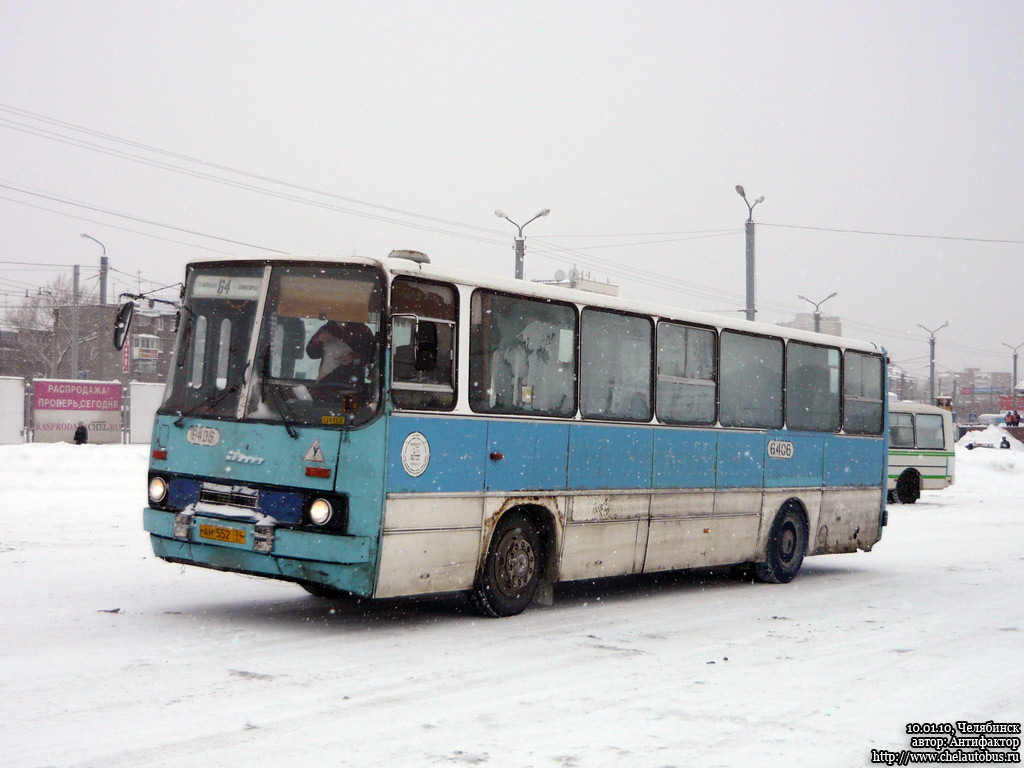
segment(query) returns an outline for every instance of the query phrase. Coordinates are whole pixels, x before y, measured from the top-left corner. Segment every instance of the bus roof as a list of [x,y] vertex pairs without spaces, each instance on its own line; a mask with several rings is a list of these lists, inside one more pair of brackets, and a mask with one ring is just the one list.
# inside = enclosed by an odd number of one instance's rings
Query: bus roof
[[356,256],[343,257],[329,256],[288,255],[284,256],[256,257],[234,256],[190,262],[189,267],[226,263],[245,262],[267,264],[299,262],[360,265],[377,267],[391,275],[415,276],[515,294],[522,294],[580,305],[641,313],[668,319],[773,336],[867,352],[883,354],[884,350],[879,344],[823,334],[737,318],[730,318],[715,314],[587,291],[477,272],[439,267],[433,264],[414,261],[407,257],[380,259]]
[[889,407],[890,412],[920,413],[939,414],[947,414],[952,413],[947,409],[942,408],[935,406],[921,403],[906,401],[891,401]]

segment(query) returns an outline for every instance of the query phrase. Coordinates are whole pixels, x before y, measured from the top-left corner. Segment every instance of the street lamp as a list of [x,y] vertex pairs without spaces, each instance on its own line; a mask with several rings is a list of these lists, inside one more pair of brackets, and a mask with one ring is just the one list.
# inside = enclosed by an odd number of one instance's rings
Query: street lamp
[[104,244],[96,238],[86,233],[82,232],[80,236],[93,241],[100,245],[102,249],[102,253],[100,263],[100,281],[99,279],[100,292],[99,301],[101,306],[106,306],[108,265],[108,261]]
[[831,298],[836,296],[838,292],[834,292],[817,303],[802,295],[798,295],[798,298],[808,302],[814,306],[814,311],[813,315],[814,319],[814,332],[820,332],[820,320],[821,316],[820,309],[820,305]]
[[525,249],[525,239],[522,233],[524,228],[530,223],[538,218],[546,216],[550,213],[550,209],[543,209],[532,218],[521,225],[512,220],[501,210],[496,210],[495,215],[508,221],[518,228],[518,235],[515,240],[515,279],[523,279],[523,273]]
[[748,218],[745,224],[746,238],[746,320],[754,321],[756,312],[755,303],[755,227],[752,215],[754,207],[765,200],[763,196],[757,197],[752,204],[747,199],[744,188],[740,185],[736,185],[735,188],[738,194],[742,197],[748,208]]
[[1017,397],[1016,393],[1017,383],[1017,367],[1018,351],[1024,344],[1024,343],[1015,346],[1005,343],[1001,344],[1011,349],[1013,353],[1013,370],[1011,386],[1011,390],[1013,406],[1013,412],[1017,413]]
[[935,333],[949,325],[947,320],[942,325],[935,329],[931,330],[920,324],[916,325],[930,334],[930,405],[935,405]]

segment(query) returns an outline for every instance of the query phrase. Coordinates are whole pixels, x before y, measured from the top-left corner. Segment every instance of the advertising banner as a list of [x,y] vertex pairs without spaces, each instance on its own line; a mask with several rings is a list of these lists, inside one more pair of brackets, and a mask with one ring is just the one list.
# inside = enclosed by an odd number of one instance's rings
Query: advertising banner
[[36,380],[33,384],[34,442],[73,442],[78,425],[85,425],[89,443],[120,443],[122,427],[122,388],[119,382]]

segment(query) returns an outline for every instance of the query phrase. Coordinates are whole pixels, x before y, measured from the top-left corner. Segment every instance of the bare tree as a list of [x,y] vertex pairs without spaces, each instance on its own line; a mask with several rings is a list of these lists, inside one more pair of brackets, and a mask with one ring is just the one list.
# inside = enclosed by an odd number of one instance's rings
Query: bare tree
[[[28,369],[24,372],[31,376],[48,376],[54,379],[59,375],[73,345],[72,330],[72,316],[74,304],[74,294],[71,278],[61,275],[39,290],[37,294],[26,297],[24,304],[9,315],[8,324],[18,335],[20,354]],[[80,292],[79,305],[91,304],[94,300],[94,289],[84,293]]]

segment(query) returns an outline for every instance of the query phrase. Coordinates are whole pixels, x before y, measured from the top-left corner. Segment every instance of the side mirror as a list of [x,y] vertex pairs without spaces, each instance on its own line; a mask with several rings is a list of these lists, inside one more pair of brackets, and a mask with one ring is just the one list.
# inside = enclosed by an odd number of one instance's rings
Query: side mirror
[[120,307],[116,316],[113,338],[113,342],[115,349],[122,350],[124,346],[128,336],[134,312],[134,301],[128,301]]

